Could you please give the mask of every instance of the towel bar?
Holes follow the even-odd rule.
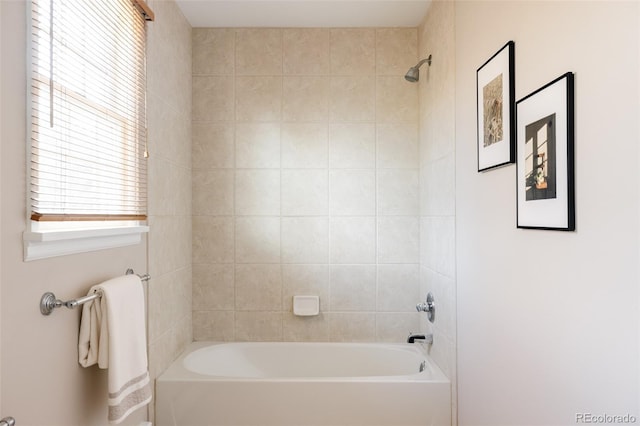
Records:
[[[40,301],[40,311],[42,315],[49,315],[56,308],[64,306],[70,309],[74,309],[78,306],[99,298],[103,295],[98,291],[93,294],[75,299],[64,301],[57,299],[54,293],[50,292],[44,293]],[[137,276],[144,282],[149,281],[151,278],[149,274],[139,275]],[[130,267],[126,272],[126,275],[131,275],[135,273]]]

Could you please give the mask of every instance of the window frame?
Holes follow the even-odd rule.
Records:
[[[148,216],[143,220],[76,220],[71,217],[60,219],[70,219],[57,221],[42,221],[34,220],[31,204],[31,179],[32,117],[33,97],[31,91],[33,66],[31,57],[34,43],[32,21],[33,6],[31,1],[26,1],[27,38],[26,67],[26,134],[25,181],[26,229],[23,233],[24,261],[28,261],[66,255],[75,254],[139,244],[144,234],[149,232],[147,221]],[[135,5],[147,21],[153,20],[153,13],[143,1],[134,0]]]

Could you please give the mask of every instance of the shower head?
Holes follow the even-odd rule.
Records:
[[[427,58],[420,61],[414,66],[409,69],[406,74],[405,77],[406,80],[413,83],[419,81],[419,69],[422,64],[426,62],[427,62],[429,66],[431,65],[432,57],[430,54]]]

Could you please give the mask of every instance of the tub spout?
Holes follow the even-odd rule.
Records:
[[[420,334],[409,334],[408,338],[407,339],[407,343],[415,343],[416,340],[424,340],[424,343],[428,344],[432,344],[433,342],[433,334],[426,334],[428,335]]]

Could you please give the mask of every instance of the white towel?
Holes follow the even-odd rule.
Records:
[[[79,336],[79,363],[85,368],[97,363],[100,369],[108,369],[108,390],[109,394],[108,411],[109,422],[115,424],[122,422],[131,412],[149,403],[152,397],[147,364],[145,314],[144,294],[141,282],[137,275],[127,275],[110,280],[92,287],[88,294],[98,291],[102,293],[102,297],[86,303],[83,307]]]

